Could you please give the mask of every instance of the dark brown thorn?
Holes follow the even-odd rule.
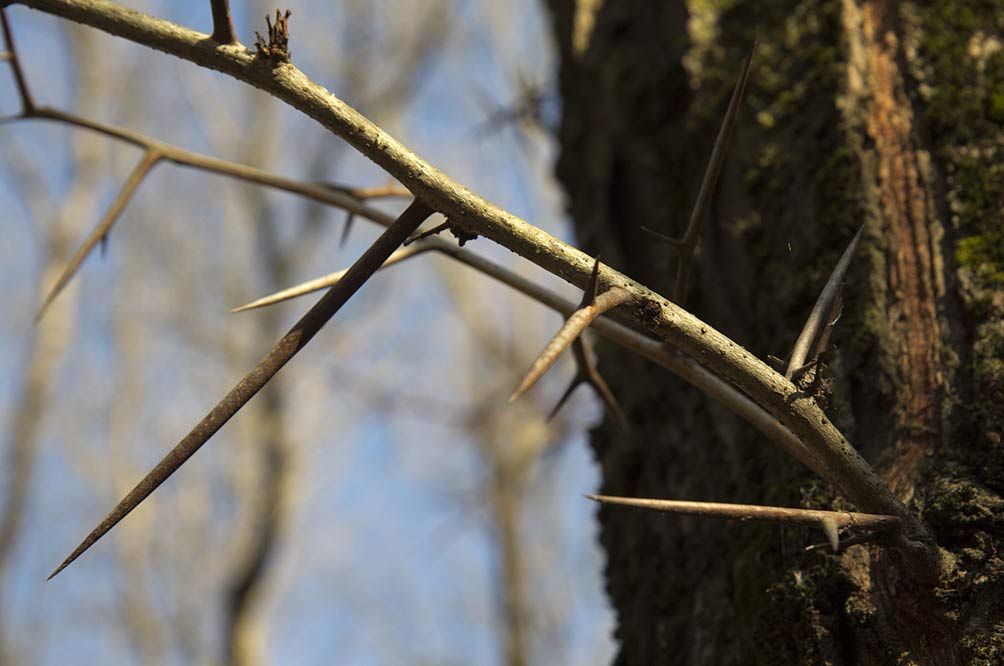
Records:
[[[756,37],[743,64],[742,70],[729,103],[709,160],[685,234],[680,245],[679,262],[673,300],[680,305],[685,304],[690,264],[697,245],[703,220],[716,186],[726,154],[733,127],[749,76],[752,59],[758,41]]]
[[[596,300],[598,288],[598,273],[600,265],[600,259],[598,255],[594,261],[594,266],[590,276],[583,290],[583,295],[578,308],[583,308],[588,307],[594,304]]]
[[[674,238],[661,232],[643,225],[641,225],[640,229],[645,232],[655,236],[661,240],[671,245],[678,247],[682,245],[683,241],[680,239]]]
[[[848,245],[822,290],[803,328],[792,349],[785,376],[790,381],[796,369],[805,365],[805,360],[813,340],[819,331],[824,319],[830,311],[864,231],[866,225],[862,224]]]
[[[425,231],[417,234],[408,239],[404,242],[404,246],[408,246],[413,243],[440,233],[449,229],[449,220],[443,223]]]
[[[546,417],[546,421],[548,422],[552,421],[560,410],[578,387],[580,385],[585,382],[581,374],[577,373],[570,382],[564,393]]]
[[[246,376],[135,486],[49,577],[51,579],[81,555],[141,503],[182,465],[268,382],[288,361],[292,359],[370,277],[400,245],[433,211],[416,200],[397,218],[350,268],[342,280],[333,287],[306,313]]]
[[[210,0],[213,22],[213,32],[210,39],[222,44],[235,45],[240,43],[236,36],[231,16],[231,12],[229,4],[229,0]]]
[[[580,336],[573,342],[572,350],[577,362],[579,370],[583,377],[583,381],[588,384],[601,399],[607,412],[616,422],[619,428],[624,432],[630,432],[631,428],[627,417],[609,386],[605,381],[590,357]]]
[[[348,211],[339,241],[339,249],[344,248],[348,240],[355,218],[355,214]]]
[[[17,53],[5,8],[0,7],[0,22],[8,56],[7,60],[11,63],[17,88],[22,102],[22,116],[30,116],[36,108],[33,98],[31,94]]]
[[[151,150],[147,150],[130,174],[127,180],[104,216],[75,254],[46,296],[34,320],[36,324],[40,321],[51,304],[75,275],[84,261],[97,244],[104,244],[111,230],[144,178],[162,157],[161,153]]]
[[[601,503],[616,504],[679,514],[743,520],[758,520],[800,525],[821,526],[825,523],[833,528],[860,528],[884,531],[892,531],[899,528],[900,520],[897,516],[840,511],[830,511],[755,505],[620,497],[597,495],[585,495],[590,499]],[[829,532],[829,526],[823,529]]]
[[[599,296],[595,295],[599,263],[597,259],[590,278],[585,287],[583,298],[578,309],[570,315],[535,360],[519,386],[509,398],[509,402],[512,402],[534,385],[553,364],[557,359],[599,315],[630,299],[629,291],[619,287],[613,287]]]
[[[294,298],[335,285],[346,275],[348,269],[345,269],[304,282],[261,298],[242,306],[232,309],[231,313],[236,313],[266,306]],[[381,267],[383,269],[427,251],[435,249],[427,245],[398,249],[385,261]]]

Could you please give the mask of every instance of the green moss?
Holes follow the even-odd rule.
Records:
[[[998,230],[962,239],[958,242],[956,250],[956,260],[960,266],[972,266],[981,272],[980,277],[990,284],[1004,284],[1004,226]]]

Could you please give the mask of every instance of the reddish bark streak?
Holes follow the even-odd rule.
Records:
[[[932,213],[930,190],[912,134],[913,114],[905,92],[898,64],[899,44],[893,25],[895,11],[883,0],[877,0],[862,6],[863,28],[871,95],[866,114],[866,131],[873,142],[876,157],[879,204],[883,221],[887,224],[888,306],[896,349],[898,373],[895,416],[897,431],[895,460],[883,475],[897,495],[909,499],[921,462],[934,448],[940,428],[939,418],[942,383],[939,357],[940,335],[936,303],[938,296],[934,273],[939,263],[930,231],[938,224]]]
[[[863,47],[868,72],[865,129],[874,147],[877,202],[885,228],[887,275],[887,307],[894,348],[886,351],[896,354],[895,403],[895,456],[882,474],[894,493],[906,501],[912,496],[923,460],[935,449],[939,435],[943,380],[940,361],[940,331],[937,302],[942,297],[935,274],[941,264],[936,241],[939,225],[933,211],[933,193],[922,164],[921,153],[913,133],[913,115],[898,62],[900,50],[895,24],[896,0],[870,0],[861,5]],[[889,623],[892,633],[917,663],[960,664],[957,629],[936,603],[900,570],[888,553],[871,551],[871,599]]]

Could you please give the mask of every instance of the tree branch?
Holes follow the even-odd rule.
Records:
[[[161,154],[148,150],[136,165],[105,215],[74,255],[67,266],[46,295],[34,320],[36,324],[40,321],[51,304],[70,281],[84,261],[96,245],[106,243],[108,235],[117,220],[145,177],[161,158]]]

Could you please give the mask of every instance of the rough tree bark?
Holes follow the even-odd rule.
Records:
[[[581,248],[664,294],[672,293],[674,250],[641,231],[641,225],[681,236],[743,55],[759,33],[753,73],[699,251],[687,307],[759,356],[786,356],[819,290],[857,226],[867,223],[864,241],[846,282],[844,311],[827,371],[833,380],[828,413],[895,491],[934,530],[946,573],[935,591],[900,578],[881,548],[854,546],[838,556],[802,548],[822,535],[787,529],[677,517],[611,506],[599,512],[609,597],[618,615],[619,664],[1004,663],[1004,454],[1004,78],[1004,10],[994,2],[899,3],[892,0],[625,2],[549,0],[561,57],[560,88],[564,102],[558,175],[566,189]],[[677,379],[627,352],[601,346],[601,369],[628,411],[635,432],[627,439],[608,422],[592,433],[606,494],[829,508],[843,504],[831,491],[745,425]]]

